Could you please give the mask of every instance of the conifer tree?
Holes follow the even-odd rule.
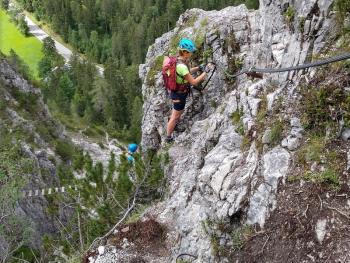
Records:
[[[130,140],[132,141],[139,142],[141,139],[141,129],[138,127],[141,127],[142,115],[142,103],[141,99],[137,96],[134,100],[133,102],[133,106],[131,114],[131,119],[130,136]]]
[[[23,34],[26,36],[30,35],[29,34],[29,28],[27,24],[23,15],[20,15],[20,16],[18,20],[18,27],[19,29],[22,33]]]

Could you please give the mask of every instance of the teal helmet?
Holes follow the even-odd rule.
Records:
[[[129,144],[128,147],[128,151],[132,153],[136,152],[137,148],[138,148],[137,144],[133,143],[131,144]]]
[[[135,159],[134,160],[133,156],[129,155],[127,157],[127,161],[130,163],[134,163]]]
[[[183,38],[183,39],[180,40],[178,47],[181,50],[185,50],[192,53],[196,51],[196,49],[195,45],[192,40]]]

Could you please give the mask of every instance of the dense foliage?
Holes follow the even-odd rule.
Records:
[[[86,175],[83,178],[75,180],[74,184],[78,186],[79,192],[78,196],[72,192],[72,196],[74,208],[74,214],[70,217],[70,221],[65,227],[65,231],[61,231],[60,236],[46,235],[43,239],[45,248],[47,251],[48,259],[59,261],[64,260],[59,256],[54,256],[54,247],[62,247],[62,254],[72,257],[80,255],[92,243],[95,238],[102,236],[108,232],[119,219],[122,218],[127,209],[132,205],[134,198],[136,198],[135,212],[132,218],[138,217],[137,208],[149,206],[152,201],[161,197],[165,189],[163,167],[168,161],[167,155],[162,154],[156,155],[152,153],[136,154],[134,163],[128,162],[126,156],[122,155],[118,163],[112,152],[108,167],[104,168],[101,163],[94,164],[91,158],[88,154],[82,152],[74,157],[73,168],[77,173]],[[59,200],[57,195],[55,198]]]
[[[155,38],[174,27],[179,15],[189,8],[197,7],[202,8],[207,10],[218,9],[231,5],[236,5],[245,1],[248,7],[255,8],[258,6],[258,1],[254,0],[243,1],[241,0],[194,0],[190,1],[180,0],[171,1],[155,0],[130,1],[120,0],[107,0],[97,1],[93,0],[73,1],[64,0],[56,1],[45,0],[41,1],[35,0],[19,0],[27,10],[34,13],[38,19],[42,19],[50,22],[55,30],[62,36],[64,40],[70,43],[79,51],[88,54],[95,62],[105,63],[111,56],[121,62],[121,68],[133,64],[140,64],[143,60],[147,51],[148,46],[152,44]]]

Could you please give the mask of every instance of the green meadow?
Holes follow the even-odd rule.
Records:
[[[36,79],[38,76],[38,62],[42,59],[43,55],[41,51],[42,44],[38,39],[32,36],[26,37],[18,30],[15,24],[11,22],[8,14],[2,9],[0,9],[0,49],[2,53],[8,55],[12,48],[30,68],[31,72]]]

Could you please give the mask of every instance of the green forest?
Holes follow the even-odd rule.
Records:
[[[129,1],[121,0],[103,0],[99,1],[91,0],[61,0],[57,1],[45,0],[17,0],[23,8],[34,14],[37,20],[46,22],[68,43],[73,46],[76,52],[84,54],[87,59],[83,61],[75,55],[69,65],[64,65],[64,61],[55,52],[52,40],[48,39],[44,42],[43,52],[45,56],[39,64],[39,74],[43,82],[42,87],[45,97],[51,109],[62,113],[63,118],[82,119],[86,122],[107,131],[113,136],[126,141],[139,141],[141,134],[140,129],[142,116],[141,82],[138,76],[138,67],[144,60],[148,47],[153,43],[155,39],[173,28],[180,15],[186,10],[194,7],[209,10],[214,9],[218,10],[228,6],[244,3],[250,8],[258,8],[258,0],[193,0],[189,1],[181,0],[170,1],[156,0]],[[104,77],[100,76],[92,63],[100,63],[105,67]],[[4,8],[8,7],[8,0],[1,0]]]

